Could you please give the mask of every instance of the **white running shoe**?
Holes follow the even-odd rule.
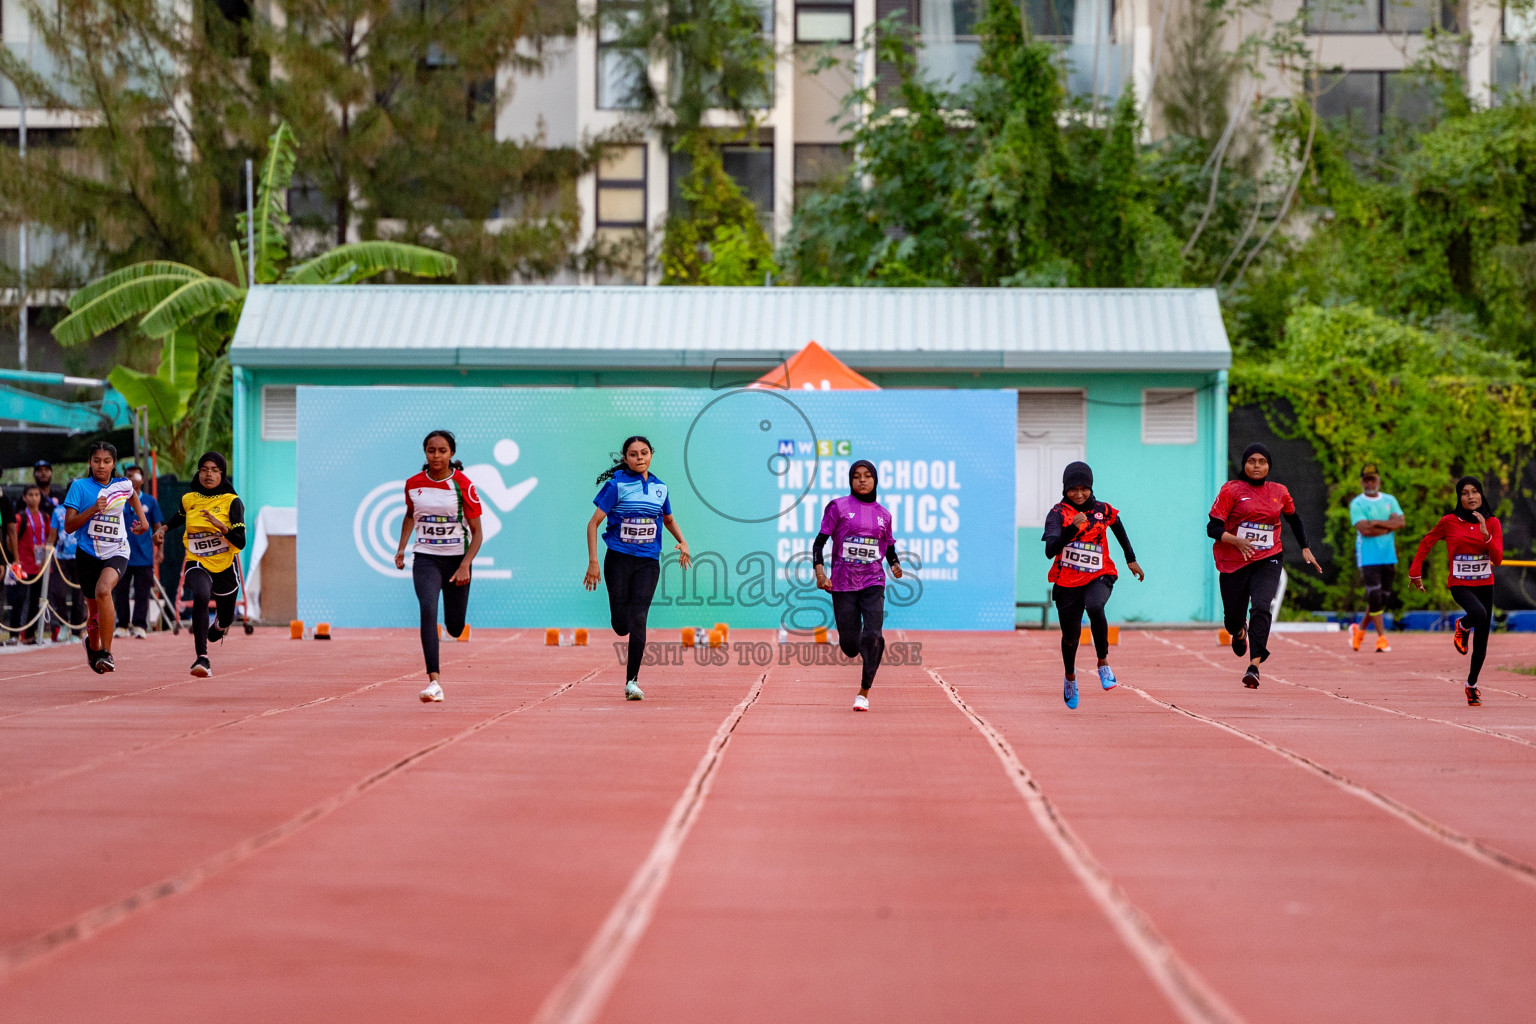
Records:
[[[868,698],[862,694],[855,697],[853,705],[853,710],[857,712],[868,712],[870,709]]]
[[[132,638],[147,638],[147,630],[143,627],[134,626],[132,629]]]
[[[625,692],[625,698],[628,700],[638,701],[644,698],[643,692],[634,680],[631,680],[626,683]]]
[[[422,702],[442,702],[444,699],[444,693],[438,681],[431,681],[429,686],[421,691],[419,695]]]

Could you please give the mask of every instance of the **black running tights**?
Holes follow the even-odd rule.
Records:
[[[862,658],[861,689],[870,688],[883,657],[885,642],[883,635],[883,622],[885,585],[875,585],[855,591],[832,591],[832,601],[840,649],[850,659],[857,656]]]
[[[1075,677],[1075,657],[1080,643],[1082,616],[1087,613],[1096,654],[1099,659],[1107,659],[1109,651],[1108,630],[1105,607],[1111,593],[1114,577],[1101,576],[1080,587],[1054,586],[1052,596],[1056,604],[1061,632],[1061,650],[1065,674]]]
[[[1272,605],[1278,590],[1282,570],[1281,559],[1277,556],[1247,564],[1232,572],[1218,574],[1223,606],[1224,629],[1235,637],[1247,628],[1248,657],[1265,661],[1269,655],[1267,643],[1272,621]]]
[[[420,609],[420,637],[428,674],[440,672],[437,620],[439,594],[441,598],[446,629],[450,636],[457,638],[464,632],[470,584],[454,585],[450,581],[463,561],[462,555],[438,555],[416,552],[413,561],[413,582]]]
[[[1492,626],[1493,608],[1493,586],[1451,586],[1449,590],[1453,598],[1465,611],[1464,624],[1473,634],[1469,648],[1470,660],[1467,682],[1468,686],[1475,687],[1486,656],[1488,641]]]
[[[660,566],[658,559],[617,552],[610,549],[605,556],[603,568],[609,598],[612,628],[618,636],[629,636],[626,680],[637,680],[645,649],[648,612],[659,580]]]
[[[218,627],[226,631],[234,621],[238,583],[233,566],[212,574],[205,568],[195,563],[187,567],[183,588],[191,603],[191,621],[197,657],[207,656],[209,628],[208,604],[211,598],[215,603]]]

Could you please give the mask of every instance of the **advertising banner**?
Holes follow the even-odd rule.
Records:
[[[413,626],[419,619],[409,570],[393,566],[405,507],[404,481],[422,467],[422,439],[438,427],[456,434],[458,454],[483,503],[483,545],[474,563],[468,621],[479,627],[606,627],[607,594],[585,592],[586,532],[600,473],[612,465],[626,436],[645,435],[655,448],[651,470],[669,489],[673,517],[690,546],[694,568],[682,571],[672,537],[664,531],[661,580],[649,620],[654,628],[727,622],[737,628],[786,628],[798,633],[831,624],[830,597],[815,588],[809,552],[828,500],[848,493],[848,466],[862,457],[879,467],[878,500],[890,511],[907,578],[887,581],[887,629],[1012,630],[1014,621],[1016,392],[959,390],[817,391],[664,389],[302,387],[298,389],[298,607],[300,618],[343,626]]]

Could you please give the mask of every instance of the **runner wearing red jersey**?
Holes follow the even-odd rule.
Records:
[[[1438,540],[1445,540],[1449,559],[1448,586],[1452,596],[1466,613],[1455,625],[1452,642],[1459,653],[1467,655],[1469,633],[1472,639],[1472,651],[1465,693],[1469,705],[1478,706],[1481,702],[1477,684],[1492,626],[1494,585],[1492,568],[1502,562],[1503,553],[1501,524],[1498,518],[1484,515],[1481,510],[1485,503],[1480,481],[1476,477],[1463,476],[1456,483],[1458,502],[1421,541],[1410,567],[1410,581],[1421,591],[1425,590],[1422,579],[1423,561]]]
[[[1259,664],[1269,656],[1267,641],[1272,619],[1272,606],[1281,580],[1281,519],[1290,524],[1304,560],[1321,574],[1322,569],[1308,547],[1304,528],[1287,487],[1267,479],[1271,465],[1270,451],[1262,443],[1250,444],[1243,453],[1241,476],[1222,485],[1210,511],[1206,533],[1213,539],[1213,555],[1220,577],[1225,629],[1231,636],[1231,648],[1236,655],[1250,654],[1250,663],[1242,679],[1245,686],[1256,689],[1260,683]]]
[[[422,471],[409,479],[405,486],[406,511],[395,561],[397,568],[404,568],[406,545],[415,533],[413,581],[420,608],[420,635],[430,685],[419,693],[422,702],[440,702],[445,698],[440,683],[437,608],[440,594],[448,633],[455,638],[464,633],[473,560],[482,543],[481,519],[482,507],[477,492],[458,461],[453,459],[457,443],[451,431],[433,430],[423,441],[426,460]]]
[[[1063,695],[1069,709],[1078,707],[1078,692],[1075,677],[1075,656],[1080,642],[1082,617],[1086,609],[1098,660],[1098,673],[1104,690],[1114,687],[1117,681],[1108,664],[1108,627],[1104,609],[1118,574],[1108,551],[1107,534],[1112,531],[1124,552],[1129,570],[1141,581],[1145,577],[1135,557],[1118,510],[1094,497],[1092,469],[1081,461],[1068,464],[1063,475],[1063,499],[1047,514],[1043,538],[1046,556],[1054,560],[1048,575],[1062,633],[1061,647],[1065,673]]]

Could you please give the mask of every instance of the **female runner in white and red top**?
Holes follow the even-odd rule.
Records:
[[[1243,454],[1241,477],[1223,484],[1209,513],[1207,532],[1214,542],[1213,554],[1219,577],[1225,628],[1230,635],[1232,651],[1240,657],[1250,653],[1250,662],[1242,680],[1245,687],[1258,688],[1260,680],[1259,664],[1269,656],[1267,641],[1272,619],[1272,607],[1281,579],[1281,519],[1290,524],[1300,546],[1302,558],[1319,573],[1323,571],[1307,545],[1304,528],[1287,487],[1267,479],[1271,465],[1270,451],[1261,442],[1248,445]]]
[[[1503,551],[1501,523],[1498,518],[1483,515],[1485,502],[1480,481],[1476,477],[1463,476],[1456,483],[1458,502],[1420,542],[1409,571],[1411,582],[1421,591],[1425,590],[1422,577],[1424,558],[1439,540],[1445,540],[1449,561],[1448,587],[1452,596],[1466,613],[1454,627],[1453,644],[1462,655],[1468,654],[1468,636],[1472,637],[1472,651],[1465,693],[1469,705],[1478,706],[1481,702],[1477,682],[1485,656],[1492,623],[1494,587],[1493,567],[1502,563]]]
[[[437,606],[441,594],[445,623],[451,637],[464,634],[472,563],[482,543],[481,517],[482,507],[478,494],[459,462],[453,459],[457,447],[453,433],[434,429],[422,442],[426,459],[423,470],[410,478],[405,485],[406,510],[394,564],[403,570],[407,543],[414,533],[413,584],[420,608],[420,636],[430,684],[419,694],[422,702],[440,702],[445,698],[440,682]]]

